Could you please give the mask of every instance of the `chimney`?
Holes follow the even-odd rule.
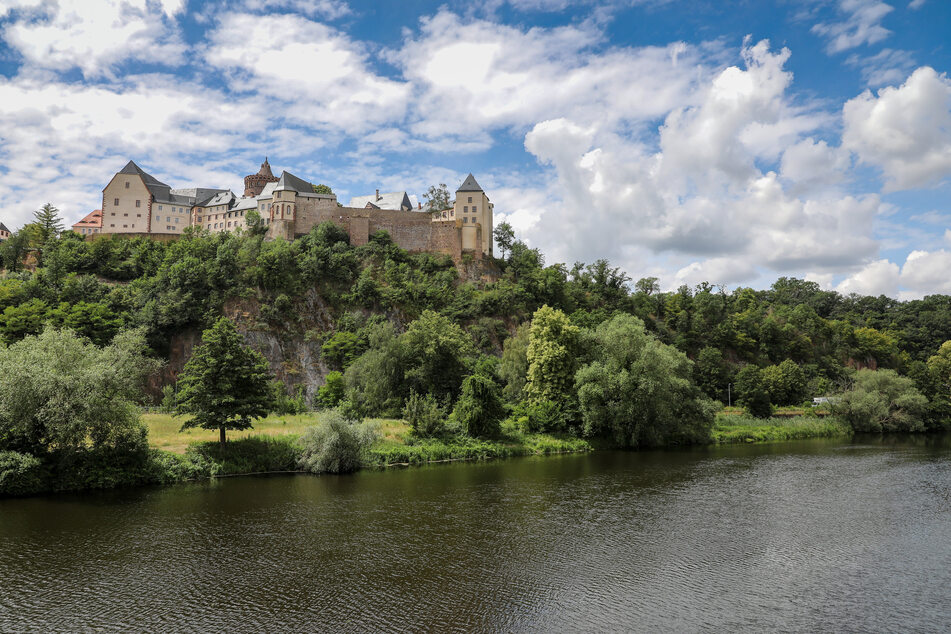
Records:
[[[381,197],[380,196],[379,189],[376,189],[376,194],[375,201],[379,201]]]

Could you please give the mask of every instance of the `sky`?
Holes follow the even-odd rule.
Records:
[[[101,190],[128,159],[173,187],[227,187],[241,195],[244,175],[256,172],[265,155],[272,167],[333,188],[342,202],[378,189],[421,195],[433,184],[446,183],[452,192],[471,171],[495,205],[495,223],[505,220],[551,264],[607,259],[636,278],[656,276],[665,289],[705,283],[766,288],[780,275],[809,279],[828,289],[909,299],[951,290],[951,0],[442,0],[369,1],[325,0],[0,0],[0,221],[15,230],[47,201],[58,207],[70,224],[101,205]]]

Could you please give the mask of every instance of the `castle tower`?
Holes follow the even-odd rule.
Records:
[[[244,178],[245,188],[244,197],[254,197],[260,195],[267,183],[280,181],[273,174],[266,156],[265,160],[257,174],[249,175]]]

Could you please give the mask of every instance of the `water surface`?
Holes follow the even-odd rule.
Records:
[[[0,631],[96,630],[279,631],[537,631],[620,630],[944,631],[951,619],[951,442],[935,438],[868,442],[824,441],[673,451],[610,453],[448,465],[335,477],[291,476],[229,479],[175,487],[0,501]]]

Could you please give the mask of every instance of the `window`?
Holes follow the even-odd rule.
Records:
[[[115,224],[109,224],[111,225],[109,226],[114,228],[115,226]]]
[[[119,198],[115,198],[114,201],[114,206],[119,206]]]
[[[275,192],[275,198],[281,198],[281,192],[277,191],[279,192]]]
[[[471,196],[468,197],[468,202],[471,203],[473,202],[471,201],[473,201]]]
[[[471,208],[471,212],[473,213],[477,213],[478,211],[477,207],[474,204]]]
[[[468,217],[464,217],[463,219],[464,223],[468,223]]]
[[[155,222],[160,222],[161,218],[161,216],[157,215],[155,219],[157,221]]]
[[[180,220],[180,218],[176,217],[174,221],[177,224],[179,224]]]
[[[128,228],[128,226],[129,225],[125,224],[124,223],[123,228]]]
[[[136,217],[141,218],[141,214],[136,214]]]
[[[463,211],[466,213],[468,213],[469,209],[468,206],[464,206]]]
[[[124,218],[125,217],[128,217],[128,213],[123,213]]]
[[[125,184],[125,188],[128,189],[130,188],[130,182],[126,181]]]
[[[116,215],[115,212],[110,212],[110,216],[114,216]]]
[[[162,205],[158,205],[158,210],[163,210],[163,206]]]
[[[141,202],[140,200],[136,200],[135,203],[135,205],[137,208],[141,206]]]

